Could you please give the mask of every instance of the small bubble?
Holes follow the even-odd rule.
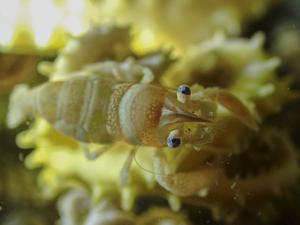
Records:
[[[237,183],[238,182],[233,182],[235,183],[231,183],[233,184],[229,187],[232,189],[234,189],[236,187]]]
[[[202,197],[206,197],[209,193],[209,188],[205,188],[201,189],[198,193],[199,196]]]

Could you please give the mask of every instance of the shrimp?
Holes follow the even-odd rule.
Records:
[[[216,119],[216,105],[221,104],[243,123],[253,129],[257,129],[256,122],[247,107],[230,92],[216,88],[208,88],[192,95],[191,90],[187,85],[181,85],[177,91],[157,85],[151,83],[154,76],[150,69],[137,65],[128,68],[118,67],[116,63],[107,62],[92,65],[64,79],[47,82],[30,90],[23,86],[17,87],[11,98],[7,120],[8,127],[13,128],[17,126],[28,117],[40,116],[45,119],[58,131],[83,143],[85,152],[89,152],[86,146],[87,143],[111,144],[117,141],[123,141],[135,146],[145,146],[177,148],[183,144],[197,145],[207,142],[211,139],[209,130],[204,129]],[[184,124],[192,124],[199,124],[200,128],[192,133],[187,133]],[[89,158],[96,158],[103,151],[99,151],[95,156]],[[131,160],[127,160],[129,166]]]

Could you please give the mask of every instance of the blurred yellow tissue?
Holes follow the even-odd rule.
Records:
[[[300,56],[300,2],[296,0],[226,0],[222,1],[202,0],[152,0],[0,0],[0,110],[0,224],[45,225],[198,225],[202,224],[225,225],[253,224],[266,225],[300,225],[300,182],[299,148],[300,74],[299,60]]]

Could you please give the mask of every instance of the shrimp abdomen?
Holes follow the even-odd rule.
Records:
[[[63,81],[50,82],[40,87],[36,93],[37,103],[36,107],[40,115],[52,124],[57,130],[82,142],[94,142],[103,143],[110,142],[112,138],[108,132],[105,125],[106,125],[108,106],[113,89],[116,82],[115,80],[102,76],[78,76],[80,77],[73,78]]]

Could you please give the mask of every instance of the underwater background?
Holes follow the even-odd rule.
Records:
[[[300,224],[300,175],[299,158],[300,138],[300,0],[164,0],[14,0],[8,1],[0,0],[0,106],[0,224],[7,225],[114,225],[198,225],[207,224],[250,225],[254,224],[269,225]],[[173,151],[166,147],[138,146],[128,173],[124,173],[124,165],[130,157],[133,145],[120,141],[114,141],[108,146],[91,143],[88,147],[93,151],[103,147],[106,151],[93,161],[85,156],[83,147],[80,142],[59,132],[41,116],[34,115],[16,128],[9,128],[8,118],[16,118],[9,103],[18,85],[25,84],[32,87],[62,79],[70,80],[79,70],[89,74],[94,63],[99,63],[100,69],[111,74],[118,73],[130,75],[150,71],[153,76],[153,84],[176,90],[179,85],[186,84],[190,86],[193,93],[216,87],[234,95],[248,108],[258,125],[258,130],[250,129],[221,105],[207,101],[201,102],[203,115],[211,110],[217,115],[209,129],[190,126],[193,131],[206,140],[198,148],[188,143]]]

